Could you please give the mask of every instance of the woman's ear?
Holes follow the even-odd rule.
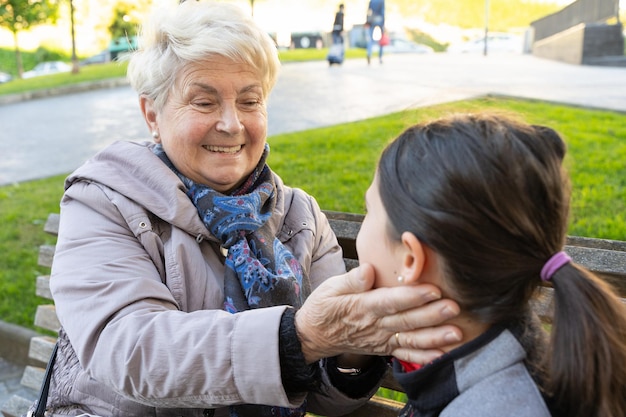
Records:
[[[401,273],[405,283],[410,284],[416,283],[420,278],[424,269],[426,258],[426,251],[421,241],[411,232],[404,232],[401,237],[401,241],[403,246],[403,255]]]
[[[154,106],[154,101],[146,96],[142,94],[139,99],[140,101],[140,108],[149,129],[155,139],[155,142],[159,143],[158,132],[157,117],[157,113]],[[157,135],[153,135],[156,131]]]

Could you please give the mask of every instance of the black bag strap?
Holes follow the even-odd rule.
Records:
[[[37,406],[34,412],[29,412],[26,417],[44,417],[46,409],[49,387],[52,374],[52,371],[56,357],[58,348],[58,342],[54,347],[51,356],[47,365],[44,377],[40,391],[38,399]]]

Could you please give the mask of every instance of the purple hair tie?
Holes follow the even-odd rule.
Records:
[[[546,262],[541,271],[540,276],[543,281],[550,281],[555,273],[566,264],[572,260],[565,252],[561,251],[555,254]]]

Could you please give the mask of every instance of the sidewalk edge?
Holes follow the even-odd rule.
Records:
[[[21,93],[4,95],[0,96],[0,105],[4,105],[11,104],[34,99],[57,96],[65,94],[71,94],[79,92],[89,91],[97,89],[119,87],[129,85],[129,83],[126,77],[121,77],[117,78],[107,79],[96,81],[92,81],[75,84],[53,88],[30,91]]]

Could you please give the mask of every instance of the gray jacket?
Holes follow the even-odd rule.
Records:
[[[400,414],[401,417],[494,417],[505,416],[528,417],[550,417],[551,414],[540,386],[541,381],[535,365],[545,348],[545,336],[541,330],[538,321],[532,320],[509,327],[495,326],[477,338],[454,350],[416,371],[405,373],[398,362],[394,363],[394,375],[405,390],[408,396],[407,404]]]
[[[286,407],[297,407],[305,398],[305,394],[288,396],[282,387],[278,351],[278,328],[284,306],[247,311],[232,315],[222,310],[224,265],[216,240],[204,226],[177,176],[151,152],[151,143],[117,142],[91,159],[67,178],[65,195],[62,200],[59,235],[51,277],[51,288],[61,325],[60,346],[52,382],[49,404],[57,415],[89,413],[105,416],[201,416],[203,409],[223,407],[214,415],[222,415],[227,405],[238,403],[268,404]],[[342,253],[328,222],[314,199],[301,190],[288,187],[275,175],[278,199],[271,226],[279,238],[299,260],[314,288],[327,278],[344,272]],[[308,395],[309,410],[324,415],[340,415],[364,402],[366,398],[350,399],[331,386],[325,372],[322,393]]]

